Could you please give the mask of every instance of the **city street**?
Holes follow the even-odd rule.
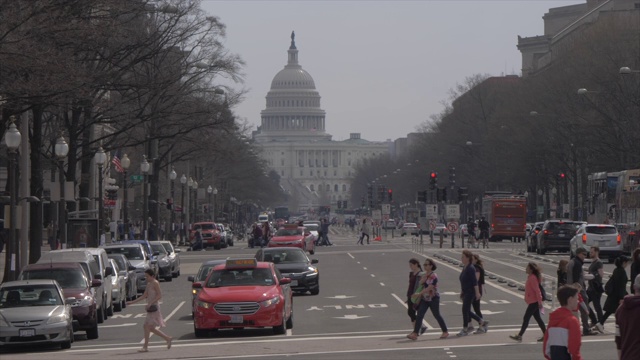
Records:
[[[86,340],[83,333],[78,333],[70,351],[46,348],[36,349],[4,350],[0,355],[18,359],[126,358],[131,359],[204,359],[260,358],[274,359],[283,357],[313,359],[383,359],[425,357],[435,359],[542,359],[542,344],[535,341],[542,334],[533,320],[524,336],[522,344],[511,341],[507,336],[518,332],[525,309],[522,292],[518,288],[524,284],[526,262],[535,261],[543,266],[548,294],[551,294],[557,265],[553,262],[565,255],[551,254],[534,259],[521,252],[524,244],[491,243],[491,249],[477,251],[484,260],[486,271],[496,279],[488,278],[482,303],[483,314],[490,323],[488,334],[456,338],[455,334],[461,329],[462,322],[458,275],[461,268],[452,261],[459,261],[461,248],[451,249],[449,239],[445,239],[443,249],[429,243],[425,236],[424,253],[415,250],[411,237],[396,237],[362,246],[356,245],[356,236],[342,229],[332,231],[334,247],[322,247],[310,258],[319,260],[321,290],[319,295],[294,295],[294,327],[284,336],[275,336],[270,329],[221,330],[206,339],[196,338],[193,333],[190,286],[186,276],[195,274],[202,261],[212,259],[250,257],[256,250],[247,248],[246,242],[237,242],[236,246],[218,251],[181,252],[181,276],[170,282],[160,282],[163,293],[162,312],[167,322],[166,333],[174,337],[172,349],[167,350],[165,342],[152,335],[149,353],[138,353],[143,336],[142,330],[145,314],[143,305],[130,306],[101,324],[98,340]],[[409,269],[408,260],[413,256],[422,261],[427,256],[435,260],[440,281],[441,311],[449,329],[450,337],[445,340],[438,339],[441,333],[430,312],[425,318],[429,330],[415,342],[405,337],[411,330],[404,303]],[[615,353],[613,318],[606,323],[606,334],[583,338],[582,352],[585,359],[614,359]],[[547,301],[546,321],[554,303]],[[605,264],[605,273],[611,274],[614,265]]]

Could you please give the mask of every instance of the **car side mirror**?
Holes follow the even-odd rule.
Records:
[[[307,231],[305,231],[304,235],[307,236],[309,236],[311,233]]]
[[[176,248],[175,250],[174,248],[174,252],[176,253],[180,253],[181,251],[181,250]]]
[[[109,266],[110,267],[106,267],[105,272],[105,276],[109,276],[114,275],[114,270],[113,268]]]
[[[136,269],[137,268],[131,265],[129,265],[128,268],[129,271],[135,271]]]
[[[311,264],[316,264],[320,261],[317,259],[312,259],[311,262]]]
[[[279,284],[282,285],[289,284],[291,283],[291,279],[289,278],[282,278],[281,280],[280,278]]]
[[[158,256],[160,254],[159,251],[155,251],[154,253],[153,251],[153,256]]]
[[[102,285],[102,280],[98,279],[94,279],[93,281],[92,279],[91,286],[92,288],[97,287],[103,286]]]
[[[191,275],[187,277],[187,280],[193,283],[195,281],[195,277],[192,275]]]
[[[129,273],[127,271],[123,270],[122,269],[119,273],[120,276],[125,276]]]
[[[68,305],[72,305],[76,302],[76,298],[74,297],[67,297],[69,298],[65,298],[65,304]]]
[[[152,264],[157,264],[157,260],[155,259],[154,259],[149,262]]]
[[[200,282],[195,282],[192,284],[192,288],[195,289],[201,289],[202,287],[202,283]]]
[[[102,280],[102,275],[100,274],[95,274],[94,277],[95,278],[93,279]]]

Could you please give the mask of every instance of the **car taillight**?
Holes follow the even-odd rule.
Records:
[[[619,233],[617,236],[617,244],[620,244],[621,242],[621,236]]]
[[[495,224],[491,224],[491,225],[492,230],[495,226]]]
[[[585,234],[582,235],[582,240],[583,244],[586,244],[587,240],[587,235]]]
[[[533,231],[535,232],[536,236],[540,231],[541,230],[537,229]]]
[[[543,233],[545,235],[552,233],[548,230],[544,230]]]

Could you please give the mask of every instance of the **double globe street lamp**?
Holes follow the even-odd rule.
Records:
[[[103,226],[104,228],[103,217],[104,211],[103,178],[103,167],[106,162],[107,157],[102,147],[99,147],[98,151],[95,153],[94,158],[95,162],[98,167],[98,214],[97,219],[98,237],[101,241],[104,232]],[[90,245],[93,247],[97,247],[98,245],[94,238],[94,243]],[[108,242],[104,241],[110,244],[113,239],[110,238]]]
[[[15,124],[15,116],[10,116],[10,124],[5,134],[4,139],[8,149],[9,165],[9,184],[10,206],[10,215],[9,224],[10,238],[9,247],[7,254],[11,258],[5,263],[10,263],[7,280],[12,281],[16,279],[20,267],[18,263],[18,250],[16,238],[16,223],[17,225],[16,210],[17,203],[16,198],[16,165],[17,151],[21,142],[21,134]]]
[[[175,213],[174,208],[175,186],[175,181],[177,177],[177,174],[173,168],[169,174],[170,182],[170,195],[171,199],[170,208],[170,218],[169,235],[169,239],[173,244],[175,241]]]
[[[55,154],[58,159],[59,171],[60,195],[58,221],[58,232],[60,236],[61,248],[67,248],[67,230],[65,188],[65,183],[66,181],[64,171],[64,161],[67,156],[69,151],[69,146],[61,133],[54,147]]]
[[[120,161],[121,166],[123,170],[123,208],[124,238],[128,240],[129,234],[129,226],[130,226],[128,218],[128,199],[127,176],[127,172],[129,168],[131,163],[129,158],[127,154],[124,154]]]
[[[187,182],[187,177],[183,174],[180,179],[181,185],[181,229],[180,227],[181,235],[181,241],[182,245],[186,244],[186,240],[185,237],[186,233],[185,222],[185,186]]]
[[[142,225],[143,227],[141,233],[143,235],[143,239],[148,240],[148,208],[147,185],[147,175],[151,166],[147,160],[146,155],[143,155],[143,160],[140,166],[141,171],[143,175],[143,220]]]

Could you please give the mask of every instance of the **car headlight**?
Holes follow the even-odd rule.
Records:
[[[76,300],[72,305],[72,307],[82,306],[83,307],[90,306],[94,303],[94,299],[92,296],[88,295],[87,295],[83,297],[85,298],[79,298],[81,299],[76,298]]]
[[[169,265],[169,261],[165,258],[161,259],[159,261],[160,266],[165,266]]]
[[[309,266],[305,275],[305,276],[309,277],[313,277],[318,275],[318,269],[314,267]]]
[[[199,307],[206,309],[212,308],[214,304],[207,302],[199,300],[196,302],[196,306]]]
[[[57,323],[64,322],[68,321],[68,314],[65,312],[63,312],[63,313],[52,316],[48,319],[47,324],[53,324]]]
[[[0,315],[0,326],[2,327],[6,327],[10,326],[8,322],[6,321],[2,315]]]
[[[278,296],[275,297],[261,302],[260,301],[260,305],[265,308],[279,303],[280,301],[280,297]]]

